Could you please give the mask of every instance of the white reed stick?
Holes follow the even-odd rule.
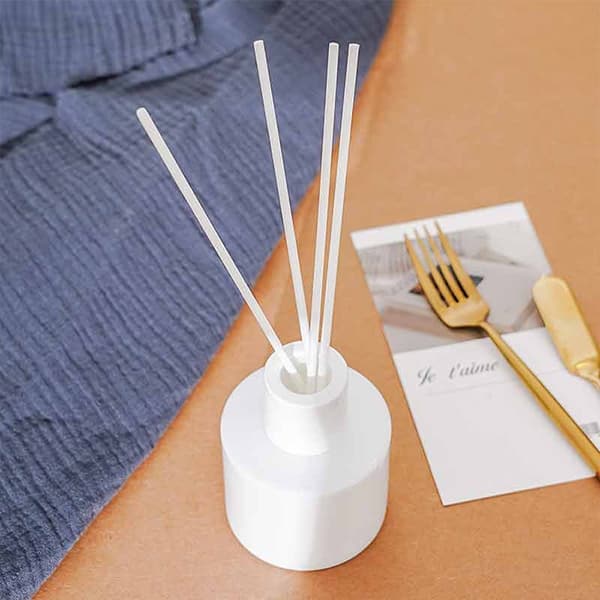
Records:
[[[266,55],[263,40],[256,40],[254,44],[255,55],[272,157],[287,249],[298,317],[301,337],[303,344],[306,362],[309,352],[309,329],[306,303],[291,208],[274,104]]]
[[[317,370],[318,337],[320,325],[323,280],[329,195],[333,140],[339,45],[333,42],[329,44],[324,113],[319,196],[312,289],[311,302],[311,311],[309,337],[309,353],[307,367],[307,375],[310,379],[315,377]]]
[[[348,159],[352,116],[357,72],[359,48],[359,44],[350,44],[348,50],[341,124],[339,148],[334,195],[334,200],[330,238],[323,319],[318,364],[318,372],[320,376],[326,373],[327,363],[327,353],[331,340],[332,325],[341,233]]]
[[[297,375],[298,371],[290,358],[286,353],[279,339],[263,311],[215,229],[186,178],[148,112],[145,108],[140,108],[135,112],[140,122],[180,191],[223,264],[274,350],[279,357],[285,369],[292,375]]]

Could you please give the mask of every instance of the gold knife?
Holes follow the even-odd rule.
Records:
[[[600,354],[597,346],[584,319],[583,315],[570,288],[564,280],[553,276],[547,276],[538,280],[533,288],[533,297],[547,329],[560,355],[563,362],[570,372],[591,382],[596,388],[600,389]]]

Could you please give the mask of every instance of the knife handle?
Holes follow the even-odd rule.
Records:
[[[503,339],[496,329],[487,322],[483,322],[480,326],[494,343],[510,365],[537,399],[542,407],[594,471],[600,479],[600,452],[579,426],[534,373],[529,368],[507,343]]]

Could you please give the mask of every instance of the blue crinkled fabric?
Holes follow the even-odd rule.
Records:
[[[134,115],[137,106],[147,106],[248,281],[253,283],[281,234],[281,221],[251,41],[265,39],[292,201],[296,204],[318,172],[327,45],[333,39],[343,44],[340,65],[345,64],[345,44],[352,40],[361,43],[359,82],[364,78],[386,26],[392,0],[309,1],[159,0],[2,0],[0,10],[0,598],[10,600],[31,597],[94,518],[153,447],[206,368],[241,307],[241,299],[155,153]]]

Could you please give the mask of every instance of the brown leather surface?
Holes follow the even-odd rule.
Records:
[[[152,454],[95,521],[36,597],[40,600],[251,598],[406,598],[592,598],[600,588],[600,483],[594,479],[443,508],[438,497],[348,233],[356,229],[515,200],[524,200],[555,272],[569,279],[595,335],[600,339],[600,253],[598,241],[600,206],[600,2],[436,1],[413,0],[396,4],[386,40],[358,101],[352,144],[333,343],[353,366],[376,383],[389,403],[394,425],[388,514],[382,532],[363,554],[342,566],[321,572],[295,573],[268,566],[248,554],[234,538],[225,522],[218,432],[220,412],[227,395],[241,378],[262,364],[270,350],[247,310],[243,311],[207,373]],[[255,289],[284,341],[298,337],[285,249],[280,244]],[[296,216],[306,283],[310,281],[317,188],[313,184]]]

